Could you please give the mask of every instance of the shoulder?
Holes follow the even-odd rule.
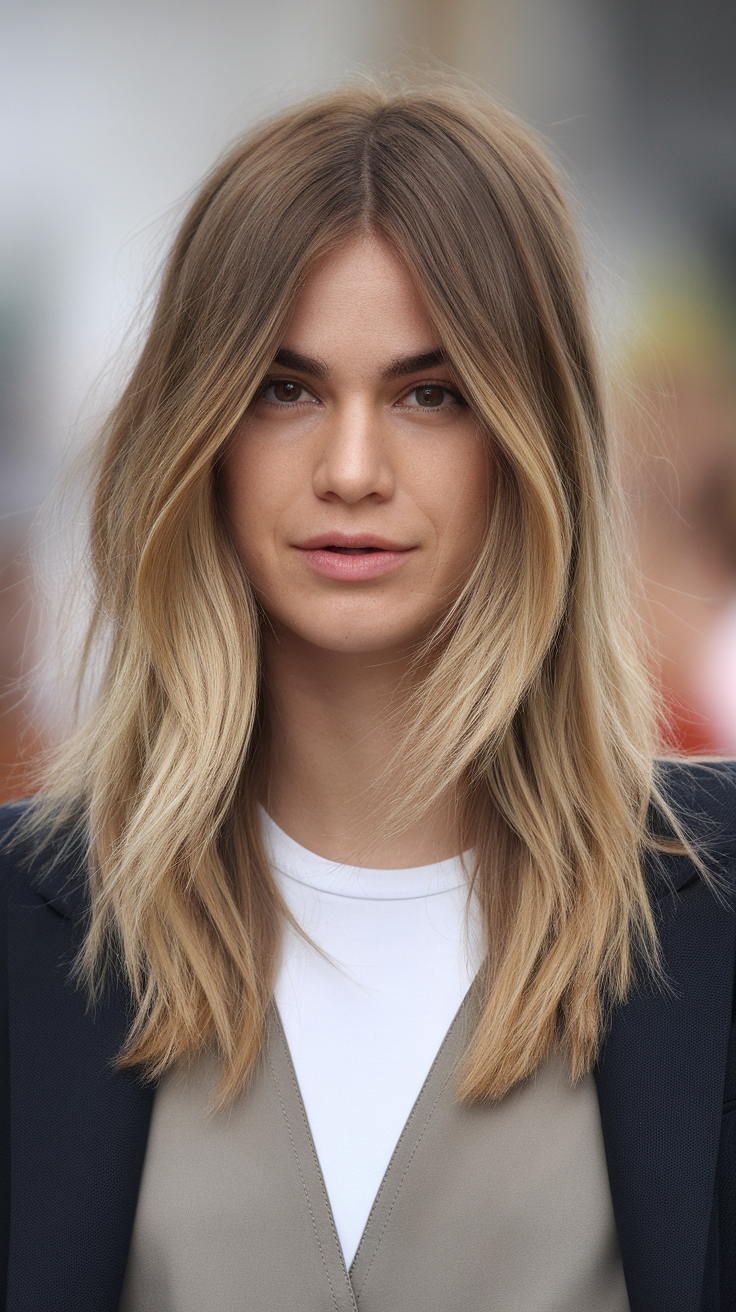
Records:
[[[84,908],[86,900],[86,878],[85,843],[79,826],[67,825],[52,833],[33,823],[33,803],[31,799],[0,806],[0,902],[6,906],[9,898],[38,899],[49,904],[61,914],[75,918]]]
[[[705,866],[721,872],[733,881],[736,876],[736,760],[692,761],[662,759],[656,763],[655,779],[660,794],[672,810],[688,839]],[[667,837],[668,827],[653,807],[651,822],[652,831]]]
[[[25,801],[7,803],[0,807],[0,896],[5,901],[11,890],[30,885],[33,849],[25,830],[29,815],[30,801]]]
[[[736,760],[680,760],[664,758],[656,761],[656,782],[676,812],[715,823],[736,838]]]

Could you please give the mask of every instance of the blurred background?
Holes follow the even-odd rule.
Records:
[[[604,352],[617,377],[616,424],[631,521],[631,550],[643,569],[639,601],[666,704],[664,740],[690,753],[736,753],[736,5],[726,0],[199,0],[2,0],[0,30],[0,800],[25,793],[55,713],[54,674],[34,675],[49,642],[39,602],[38,566],[51,592],[63,590],[64,566],[82,516],[70,507],[68,523],[51,518],[43,503],[53,483],[102,416],[135,346],[135,320],[190,191],[226,144],[259,116],[306,93],[334,86],[349,74],[436,60],[473,78],[542,132],[570,181],[590,260],[594,301]]]

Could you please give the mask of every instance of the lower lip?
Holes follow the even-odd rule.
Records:
[[[368,580],[384,576],[399,567],[412,554],[413,549],[402,551],[377,551],[355,554],[345,554],[322,549],[298,549],[306,564],[316,573],[327,578],[351,582]]]

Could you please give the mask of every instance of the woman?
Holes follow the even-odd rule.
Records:
[[[8,1308],[191,1312],[195,1309],[469,1309],[681,1312],[734,1307],[734,922],[729,900],[736,857],[733,768],[654,764],[653,711],[629,636],[614,528],[615,494],[577,246],[555,175],[528,132],[484,100],[450,89],[387,94],[362,87],[294,108],[239,143],[204,183],[173,246],[145,348],[100,443],[90,539],[97,600],[86,656],[102,645],[104,672],[94,710],[61,752],[6,856],[9,1041],[3,1046],[7,1130]]]

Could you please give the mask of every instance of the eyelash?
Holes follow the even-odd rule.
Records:
[[[278,377],[264,380],[260,388],[256,399],[262,399],[270,388],[279,383],[294,383],[305,392],[312,395],[306,385],[295,379],[283,378]],[[301,397],[298,401],[286,402],[280,402],[276,400],[271,401],[272,404],[280,408],[294,408],[300,403]]]
[[[459,406],[464,407],[466,403],[463,397],[456,391],[443,382],[428,379],[414,385],[399,399],[403,400],[421,388],[426,387],[438,387]],[[270,388],[280,382],[294,383],[309,395],[312,395],[306,385],[295,379],[277,377],[264,380],[258,393],[257,399],[262,399]],[[280,402],[274,399],[269,403],[279,408],[287,409],[296,408],[301,402],[301,397],[299,400],[288,402]],[[408,408],[429,413],[436,412],[449,406],[426,407],[416,405]]]
[[[441,389],[457,406],[465,406],[465,401],[461,394],[454,389],[450,387],[445,383],[429,379],[415,385],[404,395],[403,399],[421,388],[428,387],[436,387]],[[429,411],[442,409],[448,407],[427,407],[415,406],[411,409],[416,409]]]

